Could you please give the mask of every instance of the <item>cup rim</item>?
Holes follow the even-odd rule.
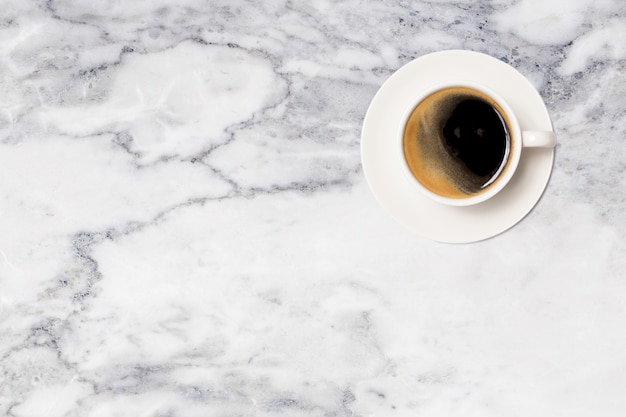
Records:
[[[519,163],[522,147],[522,133],[516,116],[508,103],[497,93],[485,85],[464,79],[455,79],[435,84],[421,91],[410,103],[402,117],[398,132],[398,150],[402,168],[406,176],[417,189],[436,202],[452,206],[469,206],[483,202],[493,197],[504,188],[513,176]],[[474,89],[487,95],[495,101],[505,112],[510,125],[510,134],[514,137],[510,150],[510,161],[493,185],[487,190],[477,195],[464,198],[454,198],[442,196],[426,188],[413,174],[409,167],[404,154],[403,146],[406,124],[413,111],[422,101],[435,92],[456,87],[462,87]]]

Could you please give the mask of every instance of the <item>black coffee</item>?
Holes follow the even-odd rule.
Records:
[[[443,128],[443,135],[447,151],[455,158],[462,163],[473,173],[488,182],[498,171],[506,154],[508,141],[508,133],[502,118],[495,108],[481,100],[470,98],[459,102],[450,115]]]
[[[451,198],[468,198],[484,192],[497,182],[501,175],[507,168],[513,141],[518,139],[511,137],[505,112],[495,100],[483,92],[467,87],[449,87],[435,92],[426,97],[414,108],[405,125],[403,136],[403,153],[408,166],[413,175],[425,188],[441,196]]]

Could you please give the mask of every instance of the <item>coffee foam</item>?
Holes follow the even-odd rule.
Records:
[[[450,115],[459,102],[468,99],[476,99],[487,103],[497,110],[502,118],[510,135],[512,135],[509,122],[505,112],[492,98],[481,92],[467,87],[451,87],[432,93],[418,104],[410,115],[405,126],[403,140],[403,153],[408,166],[413,175],[425,188],[438,195],[449,198],[466,198],[475,196],[484,192],[497,182],[497,178],[506,170],[510,162],[510,151],[506,156],[506,161],[493,179],[485,184],[485,178],[478,177],[465,166],[460,164],[446,150],[442,131],[447,119],[446,115]],[[509,149],[512,148],[513,137],[509,135],[510,139]]]

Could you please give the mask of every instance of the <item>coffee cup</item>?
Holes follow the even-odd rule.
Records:
[[[552,131],[522,130],[515,114],[508,103],[494,91],[484,85],[463,80],[452,80],[431,87],[418,94],[408,107],[400,125],[398,136],[401,165],[408,179],[419,190],[435,202],[455,206],[466,206],[481,203],[493,197],[501,191],[515,174],[524,148],[535,147],[551,148],[555,146],[555,137]]]

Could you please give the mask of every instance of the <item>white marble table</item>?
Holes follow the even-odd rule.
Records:
[[[0,20],[0,415],[13,417],[210,416],[626,416],[626,125],[626,4],[622,0],[532,1],[303,1],[143,0],[137,1],[2,0]],[[469,245],[442,245],[414,235],[390,218],[369,192],[361,167],[359,146],[361,122],[374,93],[395,70],[422,54],[450,48],[482,51],[511,64],[533,82],[548,106],[559,141],[552,178],[540,203],[519,225],[492,239]]]

